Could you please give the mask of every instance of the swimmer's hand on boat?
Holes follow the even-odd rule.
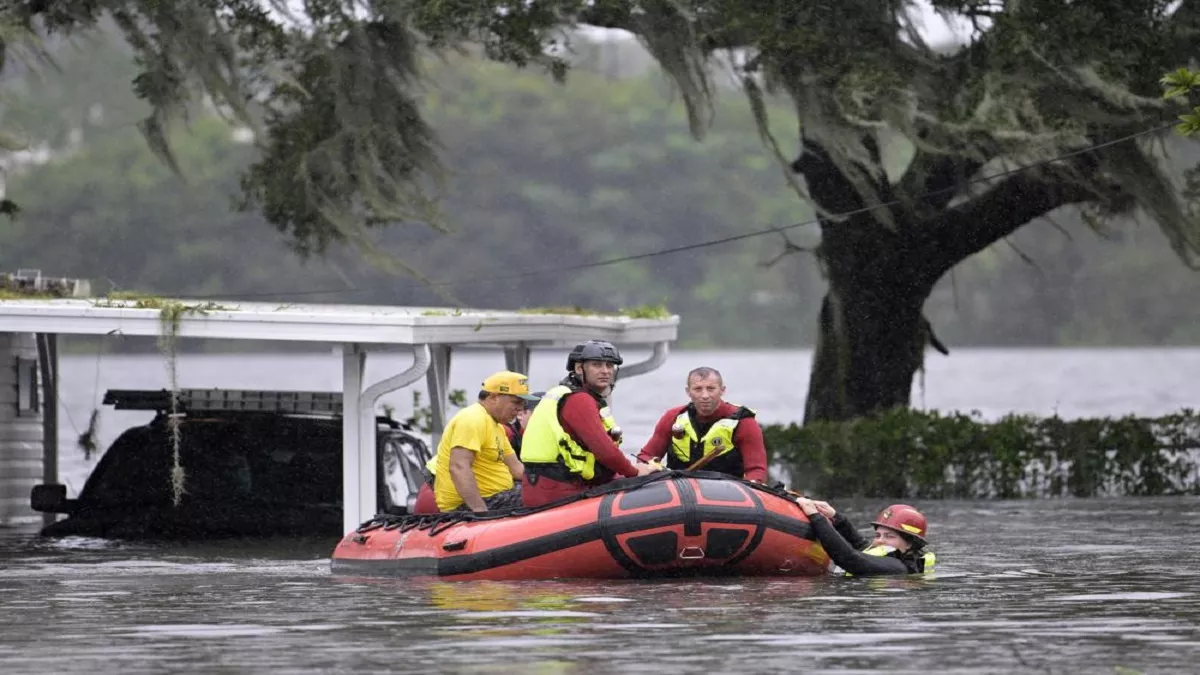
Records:
[[[656,459],[652,459],[648,462],[643,462],[630,455],[633,460],[634,467],[638,472],[638,477],[645,476],[658,471],[663,471],[667,468]]]
[[[794,500],[806,515],[812,515],[819,513],[832,521],[837,511],[827,502],[814,500],[803,497],[799,497]]]

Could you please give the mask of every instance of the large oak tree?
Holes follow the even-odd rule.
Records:
[[[364,225],[416,221],[438,227],[436,188],[440,169],[436,140],[419,113],[421,52],[464,47],[496,60],[546,68],[552,77],[566,76],[565,62],[552,55],[570,27],[584,24],[629,31],[640,38],[679,87],[695,134],[702,137],[710,116],[716,60],[733,67],[773,151],[783,154],[762,118],[764,90],[784,93],[796,107],[800,153],[780,162],[801,179],[795,186],[821,213],[820,258],[830,283],[819,313],[819,334],[805,419],[843,419],[909,403],[912,380],[934,335],[921,310],[935,282],[961,261],[1059,207],[1077,205],[1095,222],[1141,210],[1157,221],[1185,262],[1200,249],[1194,217],[1162,155],[1161,134],[1120,141],[1173,118],[1178,104],[1161,96],[1152,77],[1185,61],[1200,37],[1200,8],[1196,0],[931,0],[934,8],[969,18],[975,27],[964,47],[944,52],[925,43],[912,20],[915,2],[902,0],[308,0],[301,4],[244,0],[43,0],[6,4],[2,16],[10,45],[27,36],[74,31],[111,16],[137,52],[144,72],[133,84],[155,111],[143,124],[147,137],[169,162],[163,129],[199,88],[230,115],[258,128],[263,155],[242,179],[248,201],[306,252],[320,252],[330,241],[365,241]],[[898,152],[909,158],[904,172],[888,174],[884,158]]]

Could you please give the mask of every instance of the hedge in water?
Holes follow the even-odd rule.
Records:
[[[978,412],[943,414],[899,408],[879,415],[843,423],[814,423],[802,428],[795,424],[763,426],[771,461],[781,463],[791,471],[792,487],[823,497],[912,498],[1006,498],[1200,494],[1200,415],[1191,410],[1157,418],[1134,417],[1069,420],[1011,415],[994,422],[983,422]]]

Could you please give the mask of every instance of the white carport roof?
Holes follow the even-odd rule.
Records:
[[[492,345],[503,348],[507,369],[528,373],[529,351],[532,346],[567,346],[590,339],[604,339],[619,345],[654,345],[653,353],[647,361],[622,366],[623,379],[657,369],[666,360],[669,342],[675,341],[680,317],[639,318],[617,315],[388,306],[154,299],[73,298],[69,299],[0,299],[0,332],[52,335],[85,335],[160,336],[168,330],[179,338],[317,342],[339,346],[343,361],[343,470],[344,524],[347,532],[374,515],[376,508],[376,461],[374,410],[378,397],[426,377],[432,411],[435,444],[445,423],[451,353],[455,347]],[[364,388],[363,373],[368,352],[410,345],[415,363],[405,371]],[[47,415],[47,478],[57,472],[56,415]],[[43,377],[44,386],[53,388],[56,377]],[[179,323],[172,331],[166,324],[176,315]],[[58,394],[48,390],[46,401]]]
[[[0,329],[7,332],[100,335],[117,333],[128,336],[157,336],[163,333],[161,304],[178,302],[184,307],[177,335],[182,338],[242,339],[402,345],[438,344],[443,345],[494,344],[563,345],[589,339],[604,339],[620,344],[651,344],[675,340],[679,318],[645,319],[616,315],[530,313],[513,311],[363,305],[297,304],[228,301],[68,299],[34,300],[0,300]]]

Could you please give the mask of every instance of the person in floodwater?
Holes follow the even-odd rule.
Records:
[[[859,533],[850,521],[827,503],[800,497],[795,500],[809,520],[812,531],[835,565],[848,576],[875,576],[917,574],[932,571],[936,561],[935,553],[926,550],[927,522],[925,517],[913,507],[905,504],[894,504],[881,511],[873,522],[875,537],[870,542]]]
[[[678,470],[686,469],[703,460],[701,469],[730,475],[752,481],[765,482],[767,478],[767,458],[762,431],[756,420],[754,410],[723,400],[726,388],[720,371],[709,367],[698,367],[688,373],[685,390],[690,400],[690,404],[671,408],[662,415],[650,438],[637,456],[638,461],[649,462],[666,456],[666,468]]]

